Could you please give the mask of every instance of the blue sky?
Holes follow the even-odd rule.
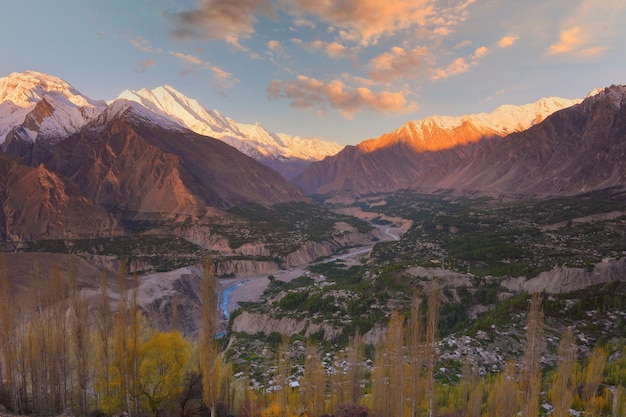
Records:
[[[167,83],[207,107],[243,123],[259,122],[271,131],[353,144],[386,133],[409,121],[436,114],[457,115],[489,111],[502,104],[526,104],[548,95],[579,99],[592,89],[626,82],[626,3],[622,0],[356,0],[53,0],[3,0],[0,4],[0,76],[30,69],[61,77],[90,98],[110,100],[126,89],[153,88]]]

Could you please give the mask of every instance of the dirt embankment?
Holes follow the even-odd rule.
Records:
[[[626,281],[626,257],[619,260],[607,260],[597,264],[591,268],[581,268],[557,267],[552,270],[540,273],[538,276],[530,279],[524,277],[510,278],[502,282],[501,285],[512,291],[540,292],[544,291],[551,294],[566,293],[583,289],[596,284],[601,284],[613,281]]]

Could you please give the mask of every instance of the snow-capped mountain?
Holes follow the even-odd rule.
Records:
[[[399,128],[378,138],[366,140],[355,146],[348,146],[336,155],[311,164],[294,182],[309,193],[323,193],[340,190],[362,193],[380,192],[412,187],[451,188],[461,180],[450,175],[460,167],[475,163],[477,149],[485,149],[491,146],[492,138],[501,138],[527,130],[542,123],[548,117],[561,110],[572,107],[582,101],[551,97],[542,99],[530,104],[520,106],[506,105],[499,107],[490,113],[482,113],[457,117],[445,116],[433,116],[421,120],[408,122]],[[459,173],[459,178],[465,174]]]
[[[288,165],[289,160],[302,165],[312,161],[320,160],[327,156],[335,154],[342,149],[341,145],[319,139],[305,138],[279,133],[271,133],[259,124],[242,124],[222,115],[217,111],[207,110],[195,100],[187,97],[169,85],[164,85],[151,90],[145,89],[137,91],[126,90],[118,98],[139,102],[147,108],[155,112],[171,118],[186,127],[197,133],[219,139],[238,149],[242,152],[275,168],[284,175],[288,177],[288,173],[271,163],[272,160]]]
[[[0,79],[0,144],[4,143],[11,132],[21,140],[26,141],[48,140],[52,141],[60,139],[76,132],[106,107],[106,103],[102,101],[94,101],[83,95],[66,82],[56,77],[33,71],[28,71],[21,73],[13,73]]]
[[[404,142],[417,151],[433,151],[445,149],[473,142],[489,136],[504,136],[508,134],[525,130],[537,124],[553,113],[564,108],[580,103],[581,99],[567,99],[555,97],[541,98],[536,102],[520,106],[510,105],[504,105],[496,108],[493,112],[459,116],[431,116],[421,120],[411,121],[391,132],[380,137],[362,142],[357,146],[368,152],[391,145],[398,142]]]

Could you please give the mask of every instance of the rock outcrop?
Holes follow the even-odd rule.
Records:
[[[0,216],[0,237],[7,246],[43,239],[61,239],[102,237],[120,235],[123,231],[115,218],[74,185],[43,166],[31,167],[14,157],[0,153]]]
[[[343,330],[326,323],[318,323],[306,318],[298,319],[289,317],[275,318],[267,314],[253,313],[245,311],[234,318],[232,326],[232,331],[253,334],[260,332],[267,335],[277,332],[283,335],[290,336],[298,334],[308,337],[314,334],[318,334],[323,331],[323,336],[324,340],[332,340],[342,334]]]
[[[550,294],[567,293],[583,289],[593,285],[606,283],[613,281],[626,281],[626,257],[619,260],[606,260],[589,268],[556,267],[552,270],[540,273],[538,276],[530,279],[524,277],[510,278],[502,281],[501,285],[511,291],[519,292],[523,291],[531,293],[544,291]]]

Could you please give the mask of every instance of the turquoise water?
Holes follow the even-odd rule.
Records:
[[[230,312],[228,306],[230,302],[230,297],[233,291],[245,283],[245,280],[239,283],[228,287],[223,291],[222,296],[220,307],[223,313],[224,318],[227,320],[230,318]]]
[[[248,281],[243,281],[228,287],[224,289],[222,293],[220,306],[223,316],[224,320],[230,320],[230,312],[228,306],[230,302],[230,297],[233,291]],[[221,338],[225,336],[226,332],[225,331],[221,331],[216,334],[216,338]]]

